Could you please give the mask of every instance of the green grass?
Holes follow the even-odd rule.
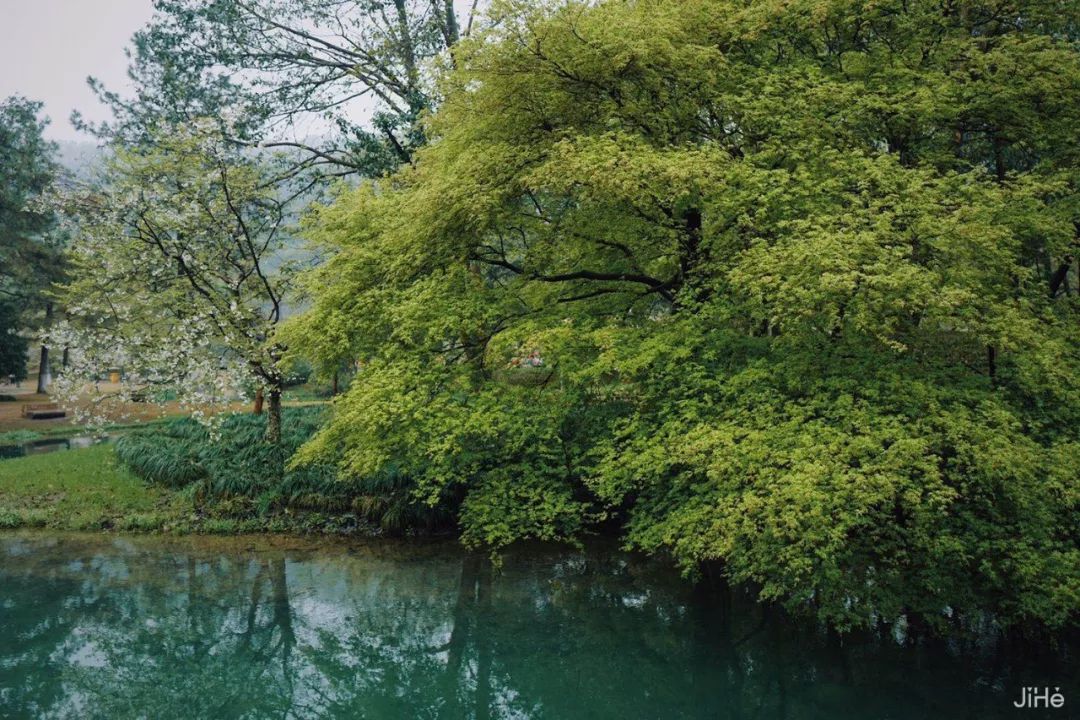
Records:
[[[29,442],[40,439],[45,436],[38,432],[30,430],[14,430],[16,431],[0,432],[0,445],[13,444],[19,444]]]
[[[101,445],[87,449],[58,452],[0,461],[0,527],[43,527],[68,530],[112,529],[163,530],[185,521],[187,505],[181,496],[168,490],[149,486],[119,464],[111,446]]]
[[[314,512],[288,512],[265,517],[237,516],[229,512],[227,503],[196,508],[191,493],[146,482],[124,467],[116,457],[114,445],[99,445],[86,449],[63,451],[0,461],[0,529],[43,528],[58,530],[116,530],[130,532],[163,532],[177,534],[305,533],[370,535],[378,531],[351,514]]]

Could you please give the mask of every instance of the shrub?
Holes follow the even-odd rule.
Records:
[[[148,481],[172,487],[182,487],[206,478],[206,473],[199,460],[199,449],[209,438],[205,430],[193,422],[170,423],[159,432],[139,430],[118,439],[116,450],[118,458],[138,476]],[[203,437],[198,437],[196,431],[202,431]]]
[[[392,468],[360,479],[340,478],[332,466],[321,464],[282,469],[288,459],[313,435],[322,422],[323,410],[318,407],[283,408],[281,448],[265,443],[265,415],[235,414],[225,419],[214,437],[206,427],[191,419],[175,420],[158,427],[133,431],[117,440],[116,450],[119,460],[143,480],[189,491],[194,501],[212,504],[215,516],[264,515],[287,508],[352,514],[371,520],[390,530],[440,525],[445,519],[440,512],[414,503],[407,492],[408,486]]]
[[[312,376],[313,372],[312,366],[306,361],[299,360],[292,363],[288,370],[285,385],[287,387],[296,387],[308,383]]]
[[[29,430],[13,430],[15,431],[4,432],[0,433],[0,445],[15,444],[20,444],[37,440],[43,437],[41,433]]]

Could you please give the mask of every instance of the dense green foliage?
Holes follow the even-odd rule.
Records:
[[[11,297],[27,298],[27,290],[40,288],[42,277],[55,260],[55,250],[46,240],[54,221],[52,215],[33,204],[52,183],[57,171],[54,159],[56,146],[45,140],[43,134],[47,122],[38,118],[43,104],[15,96],[0,101],[0,291]]]
[[[376,473],[357,482],[339,481],[333,466],[317,465],[291,469],[278,478],[282,458],[292,454],[317,431],[326,411],[320,407],[295,407],[282,410],[282,435],[280,448],[265,440],[266,415],[234,414],[212,429],[190,418],[176,419],[162,426],[129,432],[117,441],[118,458],[139,477],[151,483],[193,492],[198,502],[212,504],[216,511],[261,515],[286,510],[310,510],[353,513],[391,530],[434,525],[447,518],[410,504],[406,494],[398,490],[399,476],[391,472]]]
[[[50,284],[63,275],[54,215],[39,202],[59,172],[54,159],[57,147],[44,139],[43,134],[47,121],[40,119],[41,103],[14,96],[0,101],[0,376],[14,375],[20,380],[26,377],[27,334],[36,329],[43,315],[49,313],[47,290]]]
[[[461,46],[417,162],[391,179],[346,192],[311,220],[310,236],[337,252],[310,280],[316,305],[285,332],[285,341],[327,367],[359,360],[362,368],[325,429],[301,449],[293,465],[336,463],[343,478],[366,478],[392,467],[405,478],[412,502],[457,513],[466,542],[498,547],[524,537],[572,539],[599,522],[616,520],[635,547],[671,553],[688,570],[719,560],[729,576],[844,628],[911,613],[934,623],[955,612],[990,610],[1003,622],[1071,623],[1080,604],[1080,404],[1080,312],[1075,261],[1080,218],[1077,132],[1080,82],[1076,2],[908,2],[657,0],[568,4],[551,12],[505,2],[490,36]]]
[[[13,301],[0,296],[0,380],[6,381],[12,376],[17,380],[24,380],[27,375],[26,365],[27,361],[28,343],[25,337],[19,334],[22,329],[21,314]]]

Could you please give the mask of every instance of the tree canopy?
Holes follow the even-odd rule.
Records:
[[[21,292],[42,283],[36,276],[48,262],[50,247],[47,241],[47,233],[55,220],[50,213],[34,204],[51,185],[58,171],[54,160],[55,146],[44,139],[43,134],[47,121],[40,118],[42,103],[15,96],[0,102],[0,292],[9,297],[22,297]]]
[[[13,375],[20,379],[26,377],[27,335],[39,327],[42,315],[51,313],[47,291],[51,284],[63,277],[62,244],[54,215],[43,198],[60,172],[55,160],[56,146],[44,139],[43,133],[48,121],[41,118],[42,103],[14,95],[0,102],[0,335],[5,347],[0,348],[0,375]],[[42,350],[43,366],[47,368],[47,351]]]
[[[450,0],[155,0],[155,18],[134,36],[129,73],[136,93],[129,98],[91,78],[91,86],[114,113],[114,121],[92,129],[108,138],[129,144],[150,141],[163,126],[213,117],[232,120],[221,125],[232,141],[288,149],[295,158],[294,172],[313,172],[320,175],[381,175],[408,161],[425,139],[418,119],[433,106],[433,78],[442,54],[471,32],[479,10],[478,0],[460,9]]]
[[[284,300],[295,264],[283,252],[289,206],[266,178],[270,173],[259,159],[246,156],[222,137],[210,120],[177,127],[155,138],[152,150],[121,150],[112,162],[105,184],[69,194],[65,199],[67,210],[80,224],[70,249],[73,278],[62,287],[70,318],[52,328],[54,344],[71,348],[72,362],[57,390],[73,400],[86,392],[86,383],[109,369],[123,370],[126,381],[114,397],[94,397],[99,410],[108,410],[106,399],[130,400],[134,393],[172,392],[196,408],[226,401],[250,386],[266,387],[271,399],[268,439],[276,444],[280,437],[280,395],[286,372],[280,364],[282,352],[272,341],[272,329],[282,318]]]
[[[297,456],[297,463],[334,459],[350,478],[376,477],[390,466],[410,481],[398,492],[457,513],[467,542],[499,547],[523,537],[574,539],[601,523],[617,523],[630,546],[672,554],[688,571],[718,561],[729,577],[845,628],[910,613],[935,623],[957,613],[990,610],[1004,623],[1035,620],[1058,626],[1075,617],[1080,589],[1077,513],[1080,496],[1080,297],[1077,280],[1080,74],[1075,2],[908,2],[657,0],[650,2],[571,2],[551,10],[511,1],[496,7],[490,32],[456,47],[455,68],[442,79],[443,102],[423,131],[430,140],[395,177],[347,191],[309,219],[308,235],[336,255],[307,279],[316,303],[282,335],[285,342],[327,364],[356,361],[362,369],[325,429]]]

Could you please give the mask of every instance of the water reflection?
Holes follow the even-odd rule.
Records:
[[[1015,718],[1011,703],[1021,685],[1060,686],[1070,702],[1080,702],[1076,667],[1068,647],[1037,655],[987,639],[953,644],[924,642],[910,648],[873,636],[838,639],[816,628],[802,627],[734,592],[696,592],[660,564],[604,549],[578,553],[548,548],[527,548],[509,554],[500,569],[450,543],[368,543],[320,547],[298,540],[224,539],[157,540],[25,535],[0,535],[0,717],[427,718],[792,718]]]

